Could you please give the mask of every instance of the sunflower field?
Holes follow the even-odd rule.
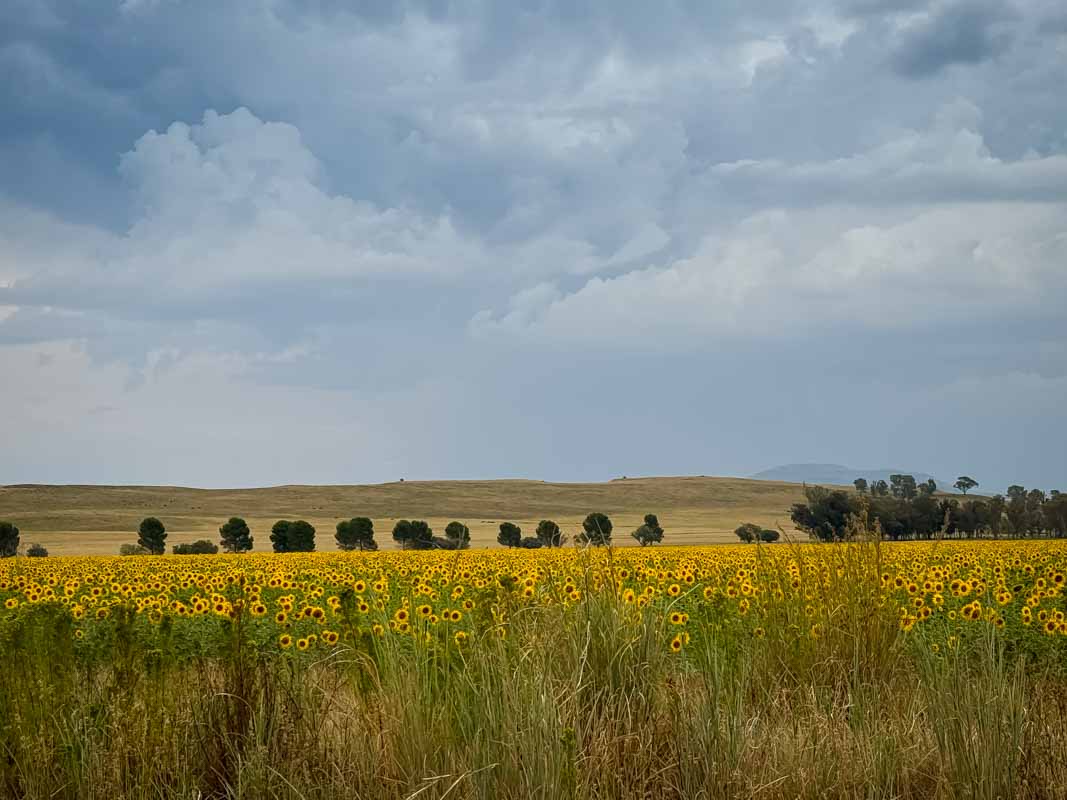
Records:
[[[1067,772],[1055,755],[1067,740],[1067,542],[1012,541],[433,552],[321,553],[170,557],[13,559],[0,561],[0,792],[12,797],[598,797],[803,796],[970,797],[1067,796]]]

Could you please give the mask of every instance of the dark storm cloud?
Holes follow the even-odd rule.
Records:
[[[964,0],[949,5],[926,21],[917,24],[907,30],[892,56],[893,66],[903,75],[915,78],[927,77],[955,64],[977,64],[995,57],[1006,50],[1011,42],[1011,32],[1004,27],[1003,23],[1014,18],[1009,6],[999,3],[974,2],[970,0]]]
[[[659,472],[750,472],[781,462],[909,463],[938,474],[966,468],[990,480],[1067,483],[1067,464],[1044,430],[1060,430],[1067,389],[1061,308],[1067,300],[1067,110],[1060,101],[1067,75],[1057,3],[997,4],[884,0],[742,3],[526,0],[500,2],[285,0],[221,3],[205,0],[11,1],[0,6],[0,364],[14,378],[3,399],[5,446],[26,457],[7,479],[169,480],[196,484],[508,475],[579,479]],[[223,436],[243,460],[211,468],[187,446],[191,430]],[[73,445],[101,454],[91,475],[34,454]],[[280,441],[305,453],[299,462],[270,466]]]

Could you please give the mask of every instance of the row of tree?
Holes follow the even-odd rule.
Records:
[[[866,520],[862,527],[879,530],[884,537],[895,540],[942,537],[970,538],[1031,537],[1040,536],[1061,538],[1067,536],[1067,495],[1055,490],[1049,493],[1019,485],[1010,486],[1006,494],[983,498],[956,498],[937,494],[937,486],[931,481],[917,484],[911,475],[892,475],[888,485],[883,480],[869,486],[862,478],[855,482],[856,492],[820,487],[805,487],[806,503],[796,503],[791,510],[791,519],[797,528],[822,541],[843,540],[857,530],[858,521]],[[964,493],[978,486],[977,482],[963,475],[954,485]]]
[[[395,522],[391,537],[404,549],[429,549],[462,550],[470,547],[470,532],[468,526],[458,521],[451,522],[445,527],[444,536],[436,536],[426,520],[402,520]],[[175,545],[171,551],[177,555],[214,554],[221,548],[228,553],[240,553],[252,550],[254,539],[245,519],[233,517],[219,529],[220,541],[218,545],[206,539]],[[511,522],[500,523],[497,541],[503,546],[529,549],[545,547],[562,547],[568,539],[554,520],[540,520],[533,537],[523,537],[521,527]],[[315,527],[305,520],[279,520],[271,527],[270,540],[274,552],[309,552],[315,549]],[[366,517],[356,517],[336,523],[335,544],[342,550],[374,551],[378,549],[373,521]],[[149,554],[163,554],[166,550],[167,531],[159,518],[147,517],[139,524],[137,544],[122,545],[120,553],[124,555]],[[587,516],[576,539],[577,544],[597,546],[611,545],[613,523],[607,515],[595,511]],[[655,514],[646,514],[642,524],[630,534],[642,547],[663,541],[664,531]]]

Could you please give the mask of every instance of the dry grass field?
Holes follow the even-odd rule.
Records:
[[[122,543],[135,542],[137,526],[144,516],[158,516],[168,528],[168,545],[204,538],[218,541],[217,528],[231,516],[243,516],[252,528],[256,550],[270,550],[269,529],[277,519],[306,519],[317,528],[317,549],[333,550],[336,521],[366,515],[374,520],[377,540],[383,549],[392,549],[391,529],[397,518],[426,519],[439,535],[450,520],[461,520],[470,527],[473,547],[494,546],[500,521],[514,521],[530,536],[541,518],[555,519],[570,536],[580,529],[580,521],[591,511],[603,511],[613,519],[617,544],[633,544],[630,534],[646,512],[658,514],[669,544],[701,544],[734,541],[733,529],[743,521],[791,530],[788,509],[802,498],[802,486],[795,484],[716,477],[622,478],[604,483],[551,483],[523,480],[462,481],[409,481],[375,485],[292,486],[252,489],[196,489],[176,487],[24,485],[0,487],[0,519],[12,521],[20,528],[23,542],[40,542],[54,555],[115,554]]]

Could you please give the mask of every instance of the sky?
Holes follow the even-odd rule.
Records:
[[[785,462],[826,462],[973,476],[985,487],[1067,488],[1067,9],[1060,0],[760,0],[470,0],[247,0],[4,0],[0,23],[0,483],[116,483],[227,486],[507,477],[575,481],[642,475],[746,475]]]

